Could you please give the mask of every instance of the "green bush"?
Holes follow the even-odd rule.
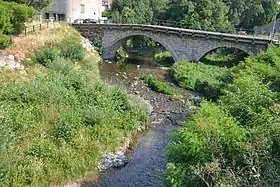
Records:
[[[167,52],[169,51],[166,51],[162,52],[155,54],[154,58],[153,58],[156,63],[160,65],[171,66],[174,62],[174,60],[171,54],[172,53]]]
[[[267,52],[263,52],[255,56],[250,57],[236,67],[230,69],[219,81],[222,81],[222,86],[219,94],[220,98],[216,105],[209,103],[202,103],[201,107],[197,111],[191,118],[190,122],[185,122],[183,127],[174,135],[173,142],[168,150],[169,159],[167,180],[170,185],[175,187],[196,186],[279,186],[280,176],[279,153],[280,147],[280,108],[279,103],[280,99],[279,88],[279,60],[280,48],[270,46]],[[199,71],[194,68],[197,74],[193,76],[195,80],[191,79],[190,73],[185,74],[184,71],[188,70],[183,67],[174,70],[178,78],[181,78],[181,83],[185,83],[186,87],[195,83],[202,79],[199,74]],[[212,72],[207,70],[202,71],[207,74],[203,77],[212,77],[211,73],[215,74],[215,71]]]
[[[209,186],[226,186],[230,182],[223,184],[223,181],[232,180],[230,177],[230,171],[234,172],[239,166],[243,164],[243,151],[245,148],[245,142],[247,138],[245,129],[241,128],[236,121],[215,104],[207,102],[203,102],[197,112],[192,116],[190,121],[184,123],[182,128],[173,135],[173,141],[168,150],[167,154],[170,161],[168,168],[168,175],[167,180],[173,187],[198,186],[206,186],[205,181],[208,182]]]
[[[11,38],[6,35],[17,35],[21,33],[24,30],[27,19],[32,17],[34,13],[34,10],[26,5],[20,4],[13,2],[6,2],[0,1],[0,49],[4,49],[5,48],[11,43],[10,39]]]
[[[260,78],[254,75],[252,75],[242,72],[244,73],[239,73],[233,83],[225,87],[224,91],[224,96],[222,96],[220,100],[220,104],[233,116],[244,125],[254,125],[259,124],[266,123],[270,116],[265,115],[268,109],[275,101],[275,94],[267,86],[263,84]]]
[[[79,63],[73,63],[68,59],[57,57],[57,51],[52,48],[48,48],[41,51],[37,59],[48,67],[43,73],[30,80],[17,84],[11,84],[0,89],[0,141],[1,145],[0,150],[0,186],[47,186],[80,177],[90,171],[97,171],[98,165],[103,153],[107,151],[114,151],[123,144],[124,137],[130,136],[134,132],[146,128],[148,115],[143,107],[135,104],[125,91],[105,83],[94,73],[98,72],[96,65],[88,65],[88,63],[96,64],[96,62],[90,61]]]
[[[24,25],[26,21],[34,15],[34,10],[31,8],[25,5],[16,3],[14,2],[0,2],[4,7],[5,9],[5,13],[9,18],[5,20],[9,20],[10,23],[6,23],[7,25],[11,25],[11,27],[5,27],[4,33],[7,34],[10,32],[11,32],[11,34],[17,35],[24,31],[25,25]],[[0,28],[0,29],[4,29],[2,28]]]
[[[34,59],[36,63],[42,64],[42,65],[46,66],[50,66],[59,55],[60,54],[60,50],[54,47],[50,46],[49,47],[41,50],[35,53]]]
[[[209,65],[206,65],[201,63],[179,62],[173,65],[170,71],[173,76],[174,77],[176,82],[182,87],[189,90],[192,90],[203,93],[207,99],[215,100],[219,97],[221,93],[221,89],[224,85],[224,81],[223,80],[225,76],[226,76],[228,72],[227,68],[218,67]]]
[[[10,45],[11,41],[10,37],[6,35],[1,34],[1,30],[0,33],[0,49],[3,49]]]
[[[148,75],[150,76],[142,76],[141,79],[143,79],[148,85],[151,89],[157,92],[167,94],[173,96],[171,95],[176,95],[176,90],[170,86],[166,83],[162,81],[157,77],[152,75]]]
[[[4,4],[0,2],[0,30],[3,35],[3,32],[7,33],[7,32],[11,31],[12,26],[10,22],[10,17],[7,10],[4,5]]]
[[[56,71],[61,73],[66,74],[70,73],[71,71],[74,67],[74,65],[70,60],[62,58],[63,57],[58,57],[55,55],[51,58],[53,58],[53,60],[47,59],[50,61],[45,65],[49,68]]]
[[[102,12],[102,17],[107,17],[107,18],[111,16],[111,12]]]
[[[85,53],[86,52],[85,49],[80,42],[80,41],[71,40],[62,44],[62,47],[60,47],[61,51],[61,56],[68,59],[72,60],[76,60],[81,61],[84,59]]]

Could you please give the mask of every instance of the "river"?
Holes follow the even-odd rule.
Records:
[[[150,116],[151,122],[149,130],[145,133],[137,138],[136,145],[132,148],[133,150],[128,163],[126,166],[118,169],[112,169],[102,174],[98,180],[94,182],[90,180],[83,182],[81,186],[88,187],[157,187],[164,186],[164,182],[162,174],[166,169],[167,161],[163,153],[170,142],[170,134],[179,127],[178,123],[182,120],[186,120],[188,113],[183,100],[175,101],[170,101],[167,95],[156,93],[146,86],[139,78],[143,74],[152,74],[160,77],[171,83],[167,71],[154,65],[153,61],[145,60],[130,60],[126,63],[112,63],[104,62],[100,69],[101,78],[109,82],[124,87],[129,93],[141,96],[141,97],[150,102],[153,107],[153,111]],[[191,94],[185,91],[184,90],[185,95]]]

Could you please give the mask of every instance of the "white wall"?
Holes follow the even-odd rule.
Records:
[[[102,6],[102,0],[54,0],[50,10],[51,12],[55,12],[61,14],[66,14],[66,19],[68,22],[72,22],[76,19],[93,19],[98,20],[98,19],[102,20],[107,18],[102,18],[102,12],[106,10],[104,6]],[[84,13],[81,12],[81,4],[84,4]]]

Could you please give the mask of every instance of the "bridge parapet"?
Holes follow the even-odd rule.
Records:
[[[204,31],[161,26],[151,25],[129,24],[73,24],[74,27],[85,36],[93,40],[96,39],[102,40],[102,45],[104,49],[104,58],[113,58],[116,52],[117,48],[123,44],[127,38],[137,35],[141,35],[149,37],[161,43],[165,48],[171,52],[175,61],[183,60],[198,61],[206,53],[216,48],[223,47],[232,47],[240,49],[248,53],[255,53],[261,50],[265,50],[270,43],[278,44],[278,41],[249,35],[240,35],[224,33]]]

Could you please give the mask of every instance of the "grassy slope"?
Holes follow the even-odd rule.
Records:
[[[178,63],[173,66],[173,74],[181,86],[187,89],[197,90],[196,85],[203,83],[220,91],[215,93],[218,102],[203,101],[196,113],[187,121],[183,123],[181,128],[174,134],[173,141],[170,145],[168,152],[169,159],[167,180],[170,185],[175,187],[198,186],[279,186],[280,177],[279,156],[280,128],[279,124],[280,110],[279,104],[280,100],[280,61],[279,57],[280,51],[280,47],[270,46],[267,51],[254,56],[250,56],[236,67],[229,69],[197,63],[197,64],[185,62]],[[226,80],[221,79],[226,72],[228,76]],[[209,94],[209,90],[203,89],[204,93]]]
[[[51,184],[58,184],[71,179],[83,176],[86,172],[96,171],[103,152],[116,150],[122,145],[126,137],[130,136],[132,132],[145,128],[147,123],[147,115],[143,108],[134,102],[125,91],[110,85],[100,80],[96,61],[97,57],[88,54],[83,62],[74,62],[64,59],[57,59],[51,68],[46,68],[37,64],[26,65],[26,72],[22,73],[7,70],[0,72],[0,77],[6,80],[0,84],[0,163],[0,186],[47,186]],[[60,27],[45,33],[43,38],[38,34],[30,36],[38,46],[26,44],[31,49],[25,49],[33,52],[38,49],[44,48],[47,43],[59,43],[70,38],[79,36],[72,28],[65,26]],[[16,43],[11,50],[23,49]],[[26,39],[18,42],[23,45]]]

